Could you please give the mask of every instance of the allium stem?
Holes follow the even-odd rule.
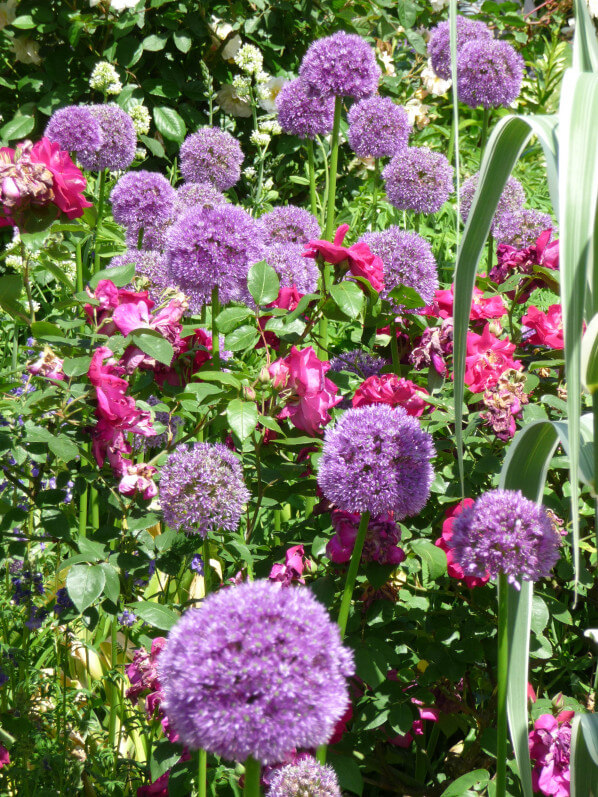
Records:
[[[198,797],[206,797],[207,793],[207,752],[201,748],[198,752],[198,781],[197,785],[198,789]]]
[[[488,108],[484,108],[483,114],[482,125],[481,137],[480,144],[480,164],[481,164],[483,157],[486,145],[488,133],[489,121],[490,115],[490,111]]]
[[[97,531],[99,527],[99,498],[98,493],[96,489],[92,487],[90,491],[90,522],[92,527],[94,531]]]
[[[310,197],[311,213],[317,217],[317,199],[315,173],[315,165],[313,143],[312,139],[306,139],[306,145],[308,160],[309,179],[310,187]]]
[[[498,577],[498,675],[497,698],[497,750],[496,797],[505,797],[506,793],[507,730],[507,713],[506,698],[508,678],[508,587],[507,576],[501,572]]]
[[[390,324],[390,335],[391,339],[390,341],[393,372],[398,375],[400,371],[400,366],[398,350],[396,321],[394,319]]]
[[[94,238],[94,273],[100,270],[100,254],[98,244],[98,229],[101,223],[103,214],[105,191],[105,185],[106,169],[101,169],[99,177],[99,187],[97,213]]]
[[[212,343],[212,359],[214,370],[220,370],[220,364],[219,335],[216,324],[216,319],[220,311],[218,286],[216,284],[212,291],[211,311],[212,311],[211,321]]]
[[[333,235],[335,223],[335,200],[337,176],[339,135],[342,104],[342,98],[337,96],[335,102],[333,129],[331,135],[330,176],[328,197],[326,219],[325,238],[330,241]]]
[[[79,241],[76,246],[75,255],[76,253],[76,288],[77,292],[83,292],[83,272],[82,261],[81,244]]]
[[[260,785],[261,765],[260,763],[251,757],[248,757],[245,762],[245,772],[244,797],[258,797],[261,793]]]
[[[338,624],[340,629],[341,639],[344,638],[352,597],[362,553],[370,518],[370,512],[366,511],[361,514],[360,524],[352,553],[341,602],[338,620]]]

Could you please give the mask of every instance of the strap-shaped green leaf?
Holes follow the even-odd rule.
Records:
[[[575,20],[575,29],[573,49],[573,68],[578,71],[587,72],[598,72],[598,42],[594,25],[590,17],[586,0],[574,0]]]
[[[598,716],[593,714],[582,714],[575,717],[572,724],[572,729],[570,759],[570,791],[571,797],[598,797]]]

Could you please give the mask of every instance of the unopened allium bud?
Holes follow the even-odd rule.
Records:
[[[129,115],[133,121],[133,125],[138,136],[145,135],[149,132],[150,126],[150,116],[149,111],[146,106],[142,104],[134,105],[129,112]]]
[[[108,62],[104,61],[96,64],[93,70],[89,81],[90,87],[94,90],[100,91],[105,94],[117,95],[121,92],[123,87],[115,67]]]

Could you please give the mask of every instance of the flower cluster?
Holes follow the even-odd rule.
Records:
[[[439,326],[426,328],[418,342],[409,355],[409,361],[417,370],[421,370],[425,367],[433,366],[437,373],[444,377],[448,374],[446,359],[453,353],[453,318],[445,318]]]
[[[506,338],[501,340],[490,332],[490,325],[486,324],[481,335],[469,331],[467,337],[465,383],[473,393],[480,393],[496,385],[501,374],[509,369],[518,370],[522,369],[522,363],[518,360],[511,359],[516,347]]]
[[[528,396],[525,392],[525,375],[513,369],[508,369],[499,376],[496,384],[484,390],[483,399],[485,411],[480,415],[492,429],[498,438],[502,440],[509,440],[514,436],[516,428],[515,419],[521,417],[523,406],[529,402]]]
[[[384,268],[381,258],[373,254],[366,242],[360,241],[348,247],[343,246],[343,242],[350,225],[344,224],[337,229],[332,243],[325,240],[310,240],[303,255],[310,258],[321,257],[325,262],[343,266],[354,276],[367,279],[376,291],[384,290]]]
[[[448,198],[453,189],[453,178],[454,170],[444,155],[424,147],[409,147],[397,153],[383,171],[383,175],[387,199],[395,208],[429,214],[438,211]]]
[[[399,526],[388,513],[370,518],[361,558],[361,562],[375,562],[385,565],[397,565],[406,559],[404,551],[398,546],[401,536],[401,531]],[[326,545],[326,554],[334,563],[342,563],[350,561],[358,531],[360,520],[360,514],[337,510],[333,510],[332,515],[332,525],[336,533]]]
[[[333,357],[330,361],[330,369],[333,371],[346,371],[360,376],[365,379],[371,376],[378,375],[388,363],[384,358],[372,355],[360,349],[356,349]]]
[[[221,191],[231,187],[240,180],[241,167],[244,157],[238,141],[228,133],[218,128],[206,127],[187,137],[180,148],[180,164],[181,172],[186,182],[208,182]]]
[[[547,229],[540,234],[535,242],[522,249],[505,244],[500,244],[497,248],[497,265],[490,271],[489,276],[494,282],[500,285],[504,282],[514,273],[519,273],[523,276],[516,291],[507,294],[512,300],[516,294],[520,303],[527,300],[534,289],[543,285],[545,279],[540,269],[559,270],[559,240],[551,240],[552,229]]]
[[[390,157],[407,148],[408,141],[411,129],[406,111],[401,107],[396,105],[390,98],[375,95],[363,99],[353,105],[348,114],[349,127],[347,133],[349,144],[357,156],[365,158],[370,157]]]
[[[352,407],[367,406],[373,404],[386,404],[392,407],[401,405],[412,417],[418,417],[422,415],[426,407],[425,395],[428,395],[428,391],[409,380],[391,373],[380,375],[372,375],[365,380],[355,393],[352,400]]]
[[[521,320],[526,330],[523,335],[526,344],[546,346],[553,349],[564,349],[563,318],[562,307],[559,303],[550,306],[545,314],[533,305],[530,305]]]
[[[314,97],[328,96],[333,95],[339,97],[347,96],[356,99],[360,99],[376,93],[381,72],[377,65],[374,51],[368,43],[359,36],[340,31],[335,34],[315,41],[311,44],[300,65],[299,75],[307,94]]]
[[[318,135],[326,135],[330,133],[333,127],[334,107],[334,98],[328,95],[313,97],[308,95],[305,86],[299,78],[285,84],[276,98],[276,105],[280,126],[284,132],[303,138],[313,139]]]
[[[445,551],[447,559],[447,571],[449,576],[464,582],[469,589],[486,584],[490,580],[490,575],[487,571],[482,577],[467,575],[465,574],[462,567],[456,562],[451,544],[455,519],[465,509],[473,506],[474,502],[472,498],[466,498],[445,512],[445,519],[443,523],[441,537],[435,541],[435,545]]]
[[[306,795],[317,795],[317,797],[341,797],[341,792],[336,775],[332,767],[320,764],[313,758],[309,757],[287,765],[278,769],[271,780],[269,789],[266,797],[302,797]]]

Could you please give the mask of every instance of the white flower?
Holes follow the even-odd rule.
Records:
[[[272,135],[278,135],[282,133],[282,129],[278,121],[272,119],[270,120],[266,120],[260,123],[259,128],[260,131],[269,133]]]
[[[441,11],[449,5],[449,0],[431,0],[432,10],[437,13]]]
[[[429,106],[425,105],[417,98],[413,98],[406,103],[404,107],[408,114],[409,122],[412,126],[417,126],[420,130],[427,125],[430,121],[428,114]]]
[[[383,51],[378,53],[378,58],[382,65],[384,69],[384,74],[388,76],[395,76],[396,72],[392,53]]]
[[[238,98],[243,98],[249,97],[250,93],[251,85],[251,78],[247,76],[240,75],[236,75],[233,80],[233,87]]]
[[[115,67],[108,62],[104,61],[97,63],[92,72],[89,82],[90,87],[95,90],[98,90],[105,94],[119,94],[122,90],[123,86],[116,71]]]
[[[134,8],[137,4],[139,0],[110,0],[110,7],[112,11],[118,13],[126,9],[130,9]]]
[[[127,112],[133,122],[133,125],[138,136],[145,135],[149,132],[150,126],[150,113],[146,106],[142,104],[136,104]]]
[[[427,92],[436,96],[441,96],[446,94],[451,87],[452,83],[451,79],[447,80],[441,79],[434,71],[432,67],[431,59],[428,59],[427,66],[422,70],[421,77],[422,81]]]
[[[233,116],[244,117],[246,118],[252,116],[252,111],[250,103],[243,99],[237,96],[235,89],[232,85],[226,84],[216,94],[216,99],[218,104],[223,111]]]
[[[584,632],[584,636],[590,638],[593,642],[598,643],[598,629],[588,629]]]
[[[0,30],[13,22],[16,17],[16,4],[17,0],[7,0],[7,2],[0,3]]]
[[[16,60],[26,64],[30,63],[37,65],[41,64],[41,58],[39,55],[39,43],[27,36],[21,36],[14,39],[12,45]]]
[[[257,146],[267,147],[271,141],[271,137],[268,133],[264,132],[256,131],[252,131],[250,138],[251,143]]]
[[[246,167],[243,171],[243,175],[247,180],[251,181],[255,178],[256,174],[256,170],[254,167],[250,166],[251,167]]]
[[[598,19],[598,0],[586,0],[588,6],[589,14],[594,18]]]
[[[228,41],[224,47],[221,54],[223,59],[228,61],[234,59],[236,55],[240,49],[242,45],[242,38],[238,35],[236,35]]]
[[[271,77],[270,79],[258,86],[259,105],[265,110],[271,113],[275,113],[277,109],[276,106],[276,98],[287,81],[284,77]]]
[[[258,48],[250,44],[244,44],[238,51],[234,57],[234,61],[239,68],[248,74],[253,74],[257,75],[262,69],[263,63],[263,57]]]

